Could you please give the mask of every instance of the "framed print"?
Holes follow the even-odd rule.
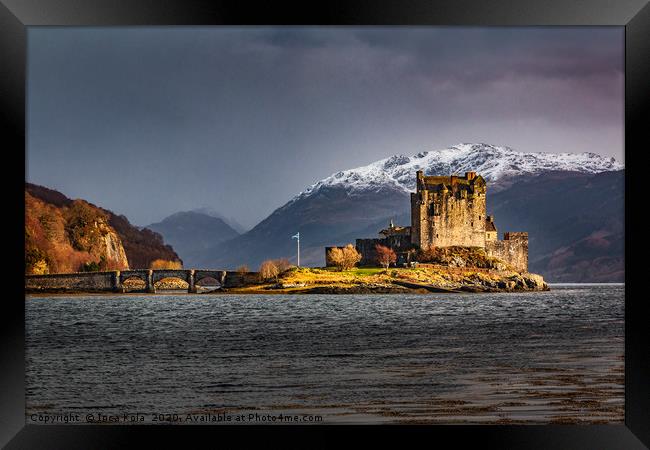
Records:
[[[4,319],[2,443],[9,448],[118,446],[135,436],[190,439],[196,433],[248,440],[258,434],[281,444],[292,438],[335,443],[330,430],[363,431],[379,440],[411,433],[429,439],[473,440],[500,448],[642,448],[649,445],[647,327],[643,324],[645,300],[635,276],[640,266],[642,155],[646,132],[650,8],[645,1],[569,3],[501,2],[352,2],[284,8],[223,2],[59,2],[1,0],[2,121],[12,214],[6,221],[12,236]]]

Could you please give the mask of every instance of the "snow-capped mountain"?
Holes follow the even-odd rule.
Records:
[[[324,187],[344,187],[350,195],[390,187],[407,192],[415,191],[415,172],[422,169],[426,175],[442,175],[457,174],[462,176],[467,171],[475,171],[491,183],[506,178],[523,175],[533,175],[549,171],[568,171],[593,174],[603,172],[620,170],[625,168],[613,158],[607,158],[594,153],[529,153],[519,152],[507,147],[502,147],[481,143],[459,144],[446,149],[418,153],[414,156],[396,155],[377,161],[365,166],[338,172],[314,184],[294,198],[294,201],[310,195]]]
[[[614,160],[591,153],[567,154],[521,153],[508,148],[481,144],[462,144],[444,150],[425,152],[410,157],[399,155],[390,157],[359,168],[339,172],[316,183],[279,208],[249,231],[232,239],[205,249],[197,264],[206,267],[233,268],[243,264],[256,269],[264,259],[285,258],[295,261],[295,241],[289,238],[297,232],[301,232],[301,263],[318,267],[324,263],[324,246],[352,244],[356,238],[376,237],[378,231],[392,221],[401,225],[410,225],[410,192],[415,189],[415,171],[422,170],[428,175],[445,175],[475,171],[488,180],[488,213],[494,214],[498,230],[529,231],[529,263],[532,272],[540,273],[550,280],[591,282],[620,281],[623,275],[623,203],[624,177],[623,166]]]

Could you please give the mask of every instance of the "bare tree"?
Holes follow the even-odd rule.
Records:
[[[397,260],[396,254],[393,249],[382,245],[375,245],[376,256],[376,262],[387,270],[391,263],[395,263]]]
[[[361,259],[361,255],[355,248],[351,243],[342,248],[337,247],[330,249],[329,258],[332,263],[340,270],[348,270],[354,267]]]
[[[340,271],[343,265],[343,253],[340,247],[334,247],[329,249],[327,258],[329,262],[327,263],[337,267]]]
[[[241,273],[239,274],[244,274],[250,272],[249,267],[245,264],[238,267],[237,266],[236,272]]]
[[[277,266],[275,261],[269,260],[265,260],[261,265],[259,270],[260,278],[264,281],[274,279],[277,281],[277,278],[280,272]]]
[[[288,259],[284,258],[279,259],[273,261],[278,269],[280,275],[281,274],[289,270],[292,266]]]
[[[344,247],[343,251],[345,264],[344,268],[347,270],[351,269],[359,263],[362,258],[362,256],[356,249],[352,244],[349,244]]]

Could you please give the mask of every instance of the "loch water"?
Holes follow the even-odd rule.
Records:
[[[238,295],[214,294],[35,295],[26,297],[26,423],[43,423],[43,417],[76,416],[84,423],[106,417],[150,423],[171,422],[227,423],[226,417],[246,416],[251,422],[274,421],[281,414],[296,421],[328,423],[622,423],[624,410],[624,285],[551,285],[551,292],[481,294],[347,295]]]

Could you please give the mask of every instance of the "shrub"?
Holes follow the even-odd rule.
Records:
[[[100,271],[100,265],[98,262],[94,261],[88,261],[90,262],[83,263],[80,268],[80,271],[85,272],[95,272]]]
[[[150,267],[152,269],[162,269],[173,270],[182,269],[182,264],[180,261],[174,260],[175,261],[160,259],[156,259],[151,262]]]
[[[340,270],[348,270],[354,267],[361,259],[361,255],[355,248],[351,243],[342,248],[337,247],[330,249],[330,259],[333,264]]]
[[[32,270],[31,273],[37,275],[49,274],[49,268],[45,260],[40,260],[32,266]]]
[[[376,256],[376,260],[378,264],[386,269],[393,263],[397,262],[397,256],[393,249],[382,245],[375,245]]]

